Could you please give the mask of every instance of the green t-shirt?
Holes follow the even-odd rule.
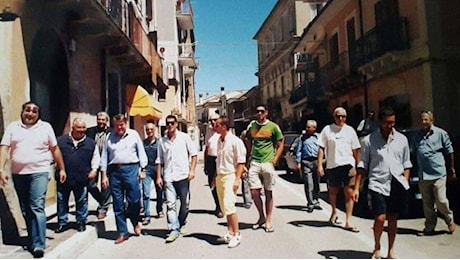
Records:
[[[281,130],[277,124],[273,122],[269,121],[265,122],[264,124],[260,124],[256,121],[252,121],[249,125],[247,129],[247,138],[251,141],[252,145],[251,156],[252,160],[259,163],[271,162],[273,160],[275,153],[276,142],[283,139],[283,135]]]

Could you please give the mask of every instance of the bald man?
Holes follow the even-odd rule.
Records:
[[[76,204],[76,219],[78,227],[78,231],[82,232],[86,230],[86,226],[88,213],[87,186],[90,180],[95,178],[100,161],[100,157],[98,149],[94,140],[86,137],[86,124],[83,119],[78,117],[73,120],[71,132],[62,136],[57,139],[58,145],[62,153],[67,174],[67,178],[65,182],[61,183],[57,182],[57,203],[58,225],[54,233],[60,233],[66,230],[68,222],[69,200],[70,192],[73,192]]]

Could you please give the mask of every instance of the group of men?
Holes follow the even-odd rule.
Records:
[[[56,166],[58,201],[58,226],[55,232],[64,232],[68,223],[68,200],[71,191],[75,195],[78,231],[84,231],[88,214],[87,192],[91,193],[99,201],[98,218],[105,218],[111,194],[118,235],[115,244],[121,244],[130,237],[127,225],[127,217],[131,222],[135,235],[141,235],[141,223],[147,226],[150,222],[150,196],[151,182],[155,182],[157,197],[157,217],[164,217],[162,204],[165,197],[167,221],[169,233],[165,242],[172,242],[185,233],[190,199],[190,181],[194,180],[197,161],[197,148],[189,135],[178,130],[177,118],[172,115],[166,117],[166,134],[160,138],[155,137],[157,129],[154,123],[145,124],[146,138],[142,140],[137,131],[127,128],[127,117],[122,114],[113,116],[113,128],[108,127],[109,116],[103,112],[97,113],[97,127],[87,129],[84,120],[78,117],[73,120],[71,133],[56,138],[50,125],[40,119],[40,108],[35,102],[27,102],[22,106],[21,119],[9,124],[1,141],[0,154],[0,181],[3,186],[9,182],[4,169],[9,153],[13,180],[26,222],[30,241],[27,247],[35,257],[44,257],[46,221],[44,209],[51,153]],[[422,195],[425,218],[425,228],[418,235],[429,235],[434,233],[438,212],[447,224],[449,233],[454,232],[455,226],[446,193],[446,182],[456,180],[452,145],[447,132],[434,125],[433,113],[427,110],[421,113],[422,128],[417,134],[410,148],[407,138],[395,129],[396,115],[393,109],[385,107],[378,112],[378,128],[367,135],[360,142],[354,129],[346,124],[347,113],[344,108],[338,107],[333,111],[334,123],[327,125],[318,135],[316,120],[307,120],[306,132],[299,141],[296,152],[297,169],[303,176],[308,213],[321,208],[319,201],[319,177],[327,175],[329,200],[332,209],[329,222],[332,226],[341,224],[336,210],[337,196],[341,187],[344,191],[346,217],[343,229],[355,232],[360,230],[351,222],[354,203],[358,201],[362,179],[368,177],[372,209],[375,217],[373,230],[375,241],[372,257],[381,258],[380,241],[385,221],[388,221],[388,258],[395,258],[394,246],[398,217],[406,211],[411,163],[409,151],[413,150],[417,158],[420,191]],[[246,180],[259,216],[252,229],[264,228],[267,233],[274,232],[273,219],[273,193],[276,177],[275,167],[283,151],[283,134],[278,125],[269,120],[266,106],[258,105],[256,111],[256,119],[249,124],[241,139],[231,133],[228,117],[215,115],[210,117],[211,130],[205,138],[205,170],[214,199],[216,216],[227,218],[227,233],[218,239],[232,248],[240,245],[242,237],[239,228],[236,207],[236,194],[242,178]],[[249,197],[245,196],[246,205],[250,207]],[[449,158],[447,170],[444,155]],[[100,177],[101,191],[96,187]],[[144,217],[142,223],[140,216],[143,207]],[[181,202],[177,212],[177,200]]]
[[[446,195],[446,181],[456,181],[453,148],[447,132],[434,125],[433,113],[429,111],[424,111],[420,114],[422,127],[417,133],[412,141],[410,146],[407,138],[395,129],[396,117],[395,111],[390,107],[385,107],[380,110],[378,116],[378,122],[367,122],[366,125],[374,124],[373,129],[365,134],[360,142],[354,129],[346,124],[347,113],[343,107],[338,107],[333,111],[334,123],[326,126],[319,135],[316,131],[316,121],[308,120],[306,126],[306,132],[301,138],[296,149],[296,156],[297,168],[303,177],[307,202],[307,212],[311,212],[316,208],[321,209],[318,202],[319,190],[319,176],[327,175],[329,202],[332,208],[329,221],[332,226],[341,224],[337,215],[336,207],[338,188],[343,187],[345,198],[345,205],[346,217],[344,229],[354,232],[359,232],[358,228],[351,224],[351,220],[354,203],[358,201],[362,179],[367,177],[369,181],[368,185],[373,213],[375,217],[373,229],[375,242],[372,258],[381,258],[381,247],[380,240],[384,227],[384,223],[388,220],[388,258],[395,258],[394,243],[397,230],[397,221],[400,215],[407,213],[408,194],[411,163],[410,150],[415,153],[418,166],[419,186],[423,201],[423,209],[425,217],[425,228],[416,235],[422,236],[433,234],[436,225],[438,213],[443,218],[448,227],[448,232],[452,234],[455,230],[455,225]],[[373,120],[373,111],[367,120]],[[448,157],[447,169],[444,157]]]

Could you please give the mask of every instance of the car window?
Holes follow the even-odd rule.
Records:
[[[297,135],[288,135],[284,137],[284,143],[290,145],[292,144],[295,139],[296,139]]]

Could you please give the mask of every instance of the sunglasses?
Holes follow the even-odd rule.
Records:
[[[256,110],[257,113],[265,113],[265,110]]]
[[[334,117],[341,119],[341,118],[345,118],[348,116],[344,115],[337,115]]]
[[[175,124],[175,121],[166,121],[166,125],[169,126],[171,126]]]
[[[208,121],[212,122],[216,122],[218,120],[216,119],[211,119]]]

